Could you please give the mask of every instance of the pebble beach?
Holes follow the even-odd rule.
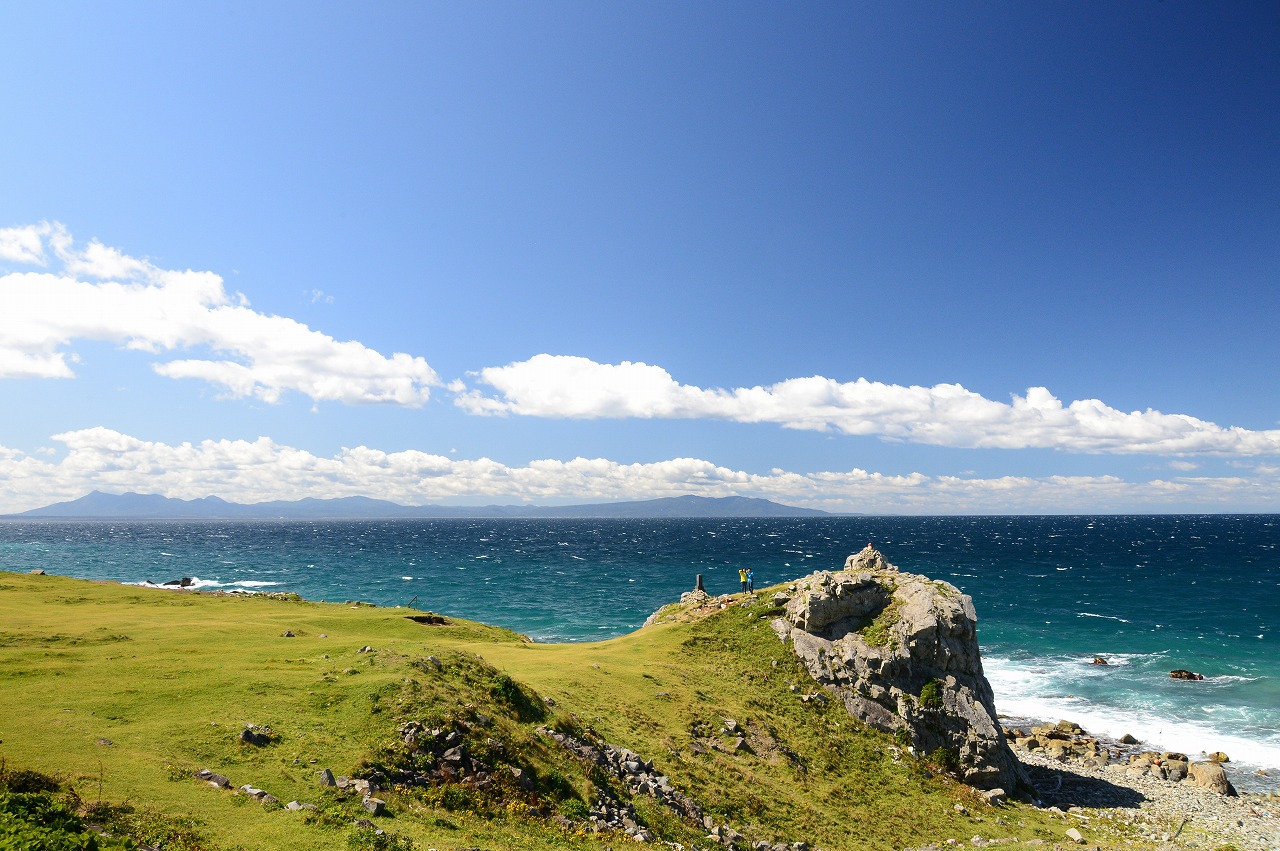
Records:
[[[1119,825],[1131,825],[1160,848],[1219,849],[1229,845],[1241,851],[1275,851],[1280,848],[1280,798],[1273,794],[1245,793],[1229,797],[1187,782],[1175,782],[1132,773],[1119,762],[1103,768],[1074,761],[1066,764],[1050,757],[1020,751],[1017,755],[1027,769],[1045,807],[1055,807],[1063,811],[1064,831],[1074,826],[1086,840],[1086,845],[1105,845],[1117,838]]]

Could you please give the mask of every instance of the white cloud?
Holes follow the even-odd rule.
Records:
[[[0,447],[0,514],[79,497],[91,490],[148,492],[186,499],[214,495],[238,502],[314,497],[371,496],[405,504],[483,502],[547,504],[657,498],[691,493],[708,496],[742,495],[839,512],[930,514],[955,513],[1079,513],[1187,511],[1273,511],[1280,507],[1280,469],[1226,477],[1194,477],[1133,481],[1110,476],[999,477],[993,478],[882,474],[859,469],[805,473],[775,469],[763,474],[737,470],[693,457],[627,464],[601,458],[543,459],[512,467],[487,458],[461,459],[415,450],[388,452],[360,445],[325,457],[262,437],[255,440],[212,440],[174,445],[143,440],[99,426],[52,437],[66,449],[59,459]]]
[[[284,392],[297,391],[319,401],[423,405],[440,379],[423,358],[400,353],[387,357],[355,341],[341,342],[292,319],[252,311],[243,296],[227,294],[221,277],[211,272],[166,270],[95,241],[79,251],[61,224],[0,230],[0,257],[32,265],[47,266],[46,243],[63,266],[60,271],[11,272],[0,276],[0,377],[73,378],[75,341],[103,341],[154,355],[181,350],[202,356],[155,362],[154,371],[167,377],[200,379],[220,387],[228,396],[278,401]]]
[[[0,228],[0,260],[4,260],[33,265],[44,265],[46,261],[42,239],[50,233],[52,226],[47,223],[41,224],[7,228]]]
[[[975,448],[1051,448],[1088,453],[1280,455],[1280,430],[1255,431],[1218,425],[1186,415],[1165,414],[1155,410],[1122,412],[1092,398],[1064,404],[1043,387],[1031,388],[1007,403],[990,400],[955,383],[929,387],[892,385],[860,379],[844,383],[818,376],[791,379],[766,387],[708,389],[680,384],[663,368],[642,363],[600,364],[585,358],[540,354],[526,361],[480,370],[474,377],[496,393],[451,384],[458,407],[475,414],[576,418],[707,418],[749,423],[774,423],[789,428],[878,436],[884,439],[944,446]]]

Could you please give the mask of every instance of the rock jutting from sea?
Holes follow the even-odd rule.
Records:
[[[1029,789],[1028,781],[998,722],[992,690],[983,672],[976,632],[976,615],[972,599],[951,584],[898,570],[870,545],[848,559],[842,571],[819,571],[801,579],[776,598],[786,611],[771,623],[778,636],[790,646],[814,678],[843,702],[850,714],[874,728],[894,734],[917,753],[931,757],[977,788],[1013,792]]]

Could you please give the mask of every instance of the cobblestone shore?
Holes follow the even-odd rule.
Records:
[[[1149,775],[1137,776],[1120,763],[1101,767],[1074,760],[1068,763],[1034,753],[1017,753],[1031,777],[1043,806],[1062,809],[1064,822],[1069,822],[1085,837],[1087,846],[1108,845],[1117,840],[1122,825],[1132,826],[1159,848],[1214,849],[1231,846],[1242,851],[1278,851],[1280,847],[1280,797],[1252,794],[1228,797],[1189,783],[1164,780]]]

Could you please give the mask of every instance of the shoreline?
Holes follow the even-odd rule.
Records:
[[[1243,851],[1273,851],[1280,846],[1280,791],[1267,794],[1243,793],[1233,798],[1185,781],[1172,781],[1130,774],[1120,762],[1104,768],[1071,762],[1014,749],[1014,753],[1027,772],[1044,808],[1061,812],[1063,820],[1080,830],[1090,843],[1107,842],[1115,835],[1114,821],[1141,832],[1148,840],[1187,848],[1216,849],[1225,843]]]
[[[1280,793],[1280,771],[1239,761],[1233,757],[1230,761],[1221,764],[1228,778],[1240,793]],[[1210,762],[1208,752],[1198,752],[1182,751],[1173,743],[1142,739],[1130,745],[1113,736],[1085,731],[1084,735],[1095,740],[1105,749],[1123,761],[1115,764],[1126,764],[1130,756],[1145,752],[1174,752],[1185,753],[1194,762]],[[1029,729],[1036,726],[1057,724],[1059,719],[1052,719],[1000,713],[998,717],[1003,728]],[[1015,754],[1021,758],[1028,755],[1026,751],[1014,747]],[[1266,772],[1259,776],[1258,771]]]
[[[94,580],[132,587],[230,597],[263,597],[344,606],[356,605],[392,609],[407,608],[399,604],[389,605],[353,600],[338,601],[309,599],[291,591],[282,591],[271,588],[276,583],[262,583],[257,587],[227,587],[214,580],[203,580],[198,577],[186,577],[161,583],[146,581]],[[1223,767],[1233,785],[1242,793],[1273,792],[1280,795],[1280,770],[1265,766],[1266,773],[1260,777],[1253,772],[1261,767],[1234,759],[1230,762],[1224,763]],[[1127,745],[1110,735],[1094,735],[1100,744],[1127,760],[1128,756],[1145,750],[1178,751],[1182,747],[1177,742],[1142,740],[1133,745]],[[1001,713],[998,717],[1004,727],[1028,727],[1056,723],[1056,719],[1023,715],[1010,715]],[[1205,761],[1207,752],[1188,752],[1194,761]],[[592,641],[565,641],[561,642],[537,642],[555,644],[586,644]],[[740,594],[728,593],[716,597],[736,599]],[[508,630],[512,628],[481,621],[476,622]],[[1025,751],[1014,749],[1015,754],[1021,759],[1027,756]],[[760,589],[756,594],[763,593],[769,589]],[[610,639],[595,639],[602,642]]]
[[[347,605],[357,604],[392,609],[405,608],[401,605],[386,605],[355,600],[338,601],[328,600],[311,600],[294,592],[276,590],[266,583],[253,587],[228,587],[214,580],[202,580],[197,576],[163,583],[102,580],[128,586],[223,596],[254,596],[301,600],[307,602]],[[1242,792],[1273,791],[1280,793],[1280,767],[1264,766],[1238,760],[1233,755],[1233,760],[1223,766],[1233,785]],[[1203,761],[1207,756],[1207,751],[1183,751],[1184,746],[1176,741],[1157,741],[1144,739],[1137,745],[1125,745],[1113,736],[1095,735],[1099,742],[1105,744],[1110,750],[1119,752],[1127,759],[1129,754],[1149,750],[1186,752],[1198,761]],[[1056,719],[1036,716],[1000,714],[1000,722],[1006,726],[1031,726],[1056,723]],[[594,639],[585,641],[537,642],[555,644],[585,644],[609,639]],[[1257,769],[1265,769],[1267,774],[1259,778],[1253,772]],[[738,594],[730,593],[716,596],[736,598]],[[190,580],[190,585],[173,584]],[[489,621],[476,621],[490,626]],[[499,628],[514,629],[498,624]],[[1020,757],[1025,753],[1014,750]],[[757,593],[762,593],[769,589],[761,589]]]
[[[1240,851],[1272,851],[1280,846],[1280,797],[1247,794],[1231,799],[1191,784],[1130,775],[1121,762],[1102,769],[1015,750],[1014,755],[1030,774],[1043,810],[1065,829],[1076,828],[1092,843],[1111,847],[1115,827],[1135,829],[1153,843],[1167,842],[1166,835],[1176,838],[1178,848],[1217,849],[1228,842]],[[151,585],[162,590],[177,590],[222,597],[275,596],[271,593],[243,594],[217,589]],[[1018,810],[982,810],[985,820],[1003,824],[1002,818],[1018,819]],[[110,580],[86,580],[124,587],[140,588],[144,586]],[[387,611],[402,607],[376,606]],[[1006,726],[1014,719],[1001,718]],[[345,604],[328,602],[335,607]]]

